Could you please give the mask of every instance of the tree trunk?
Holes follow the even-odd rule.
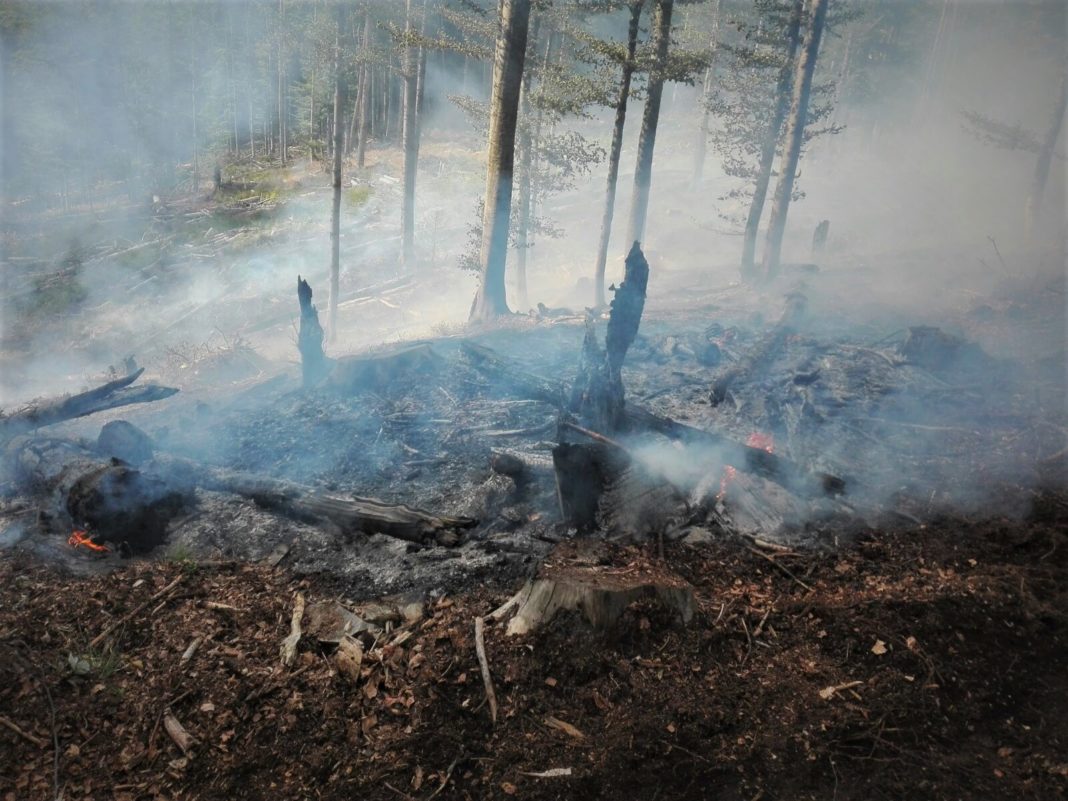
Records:
[[[415,198],[418,156],[418,142],[419,132],[417,127],[418,73],[419,69],[417,48],[413,46],[411,39],[414,35],[412,20],[412,0],[407,0],[405,29],[406,41],[405,45],[403,79],[404,83],[402,136],[403,158],[402,246],[402,268],[409,272],[415,270],[415,249],[414,238],[415,216]]]
[[[628,235],[628,242],[639,242],[643,239],[649,203],[654,149],[664,82],[664,74],[670,42],[671,17],[673,8],[673,0],[656,0],[654,20],[654,48],[656,56],[650,73],[639,141]]]
[[[520,309],[528,308],[528,299],[526,275],[527,253],[529,246],[528,236],[532,213],[531,202],[534,137],[532,130],[533,121],[530,117],[531,111],[530,98],[532,71],[528,69],[524,71],[520,94],[520,121],[517,134],[519,157],[518,181],[519,202],[516,237],[516,257],[517,303]],[[540,25],[540,15],[536,15],[529,38],[532,42],[536,42]]]
[[[369,12],[365,12],[363,35],[363,52],[364,62],[361,72],[361,82],[359,102],[359,117],[358,140],[356,151],[357,168],[363,169],[365,165],[365,156],[367,144],[371,129],[371,107],[370,102],[373,89],[372,78],[373,65],[370,61],[371,31],[371,17]]]
[[[337,8],[337,24],[335,40],[334,65],[333,142],[333,188],[331,234],[330,288],[328,321],[329,341],[336,342],[337,330],[337,310],[339,290],[340,232],[340,216],[343,150],[343,117],[342,113],[343,93],[343,75],[341,61],[340,36],[344,6],[339,4]]]
[[[480,259],[481,267],[481,285],[472,307],[471,318],[485,320],[509,313],[506,297],[505,273],[511,205],[516,128],[531,5],[531,0],[503,0],[501,10],[501,28],[496,44],[491,102],[491,114],[487,150],[487,174]]]
[[[1052,120],[1037,160],[1031,189],[1026,202],[1026,224],[1028,237],[1034,232],[1039,216],[1052,161],[1055,146],[1061,131],[1068,101],[1068,77],[1063,77]]]
[[[710,114],[709,107],[714,80],[714,68],[718,41],[720,14],[720,0],[713,0],[712,7],[712,32],[709,47],[709,64],[705,72],[702,88],[701,103],[701,120],[698,137],[695,149],[693,186],[699,185],[702,179],[708,139]]]
[[[762,270],[764,280],[770,280],[778,271],[788,210],[793,190],[806,122],[812,82],[827,10],[828,0],[813,0],[811,15],[803,50],[797,64],[792,102],[784,134],[784,150],[781,170],[773,202],[765,246]]]
[[[628,31],[628,41],[627,58],[622,67],[622,73],[608,164],[608,175],[595,271],[595,307],[600,308],[605,305],[605,291],[604,287],[607,256],[614,214],[614,206],[627,108],[635,62],[640,16],[646,0],[633,0],[630,4],[630,19]]]
[[[297,287],[300,316],[297,344],[301,357],[303,385],[310,388],[319,383],[331,371],[332,363],[325,355],[323,349],[324,333],[318,318],[318,312],[312,301],[313,294],[310,285],[298,275],[298,283]]]
[[[790,90],[800,34],[801,19],[803,12],[803,0],[794,0],[787,33],[787,52],[779,75],[774,112],[762,144],[758,172],[745,228],[741,270],[743,280],[749,280],[753,277],[756,245],[760,221],[763,211],[780,133],[790,102]]]
[[[277,71],[278,138],[278,149],[281,163],[285,166],[287,159],[286,124],[284,89],[284,64],[283,39],[285,26],[284,15],[285,11],[284,0],[279,0],[279,22],[276,65]]]

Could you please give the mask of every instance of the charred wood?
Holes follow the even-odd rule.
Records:
[[[0,443],[38,428],[124,406],[161,400],[176,394],[179,389],[154,385],[130,387],[145,372],[142,368],[122,378],[109,382],[89,391],[61,398],[41,400],[24,409],[9,416],[0,418]]]
[[[807,302],[805,296],[799,293],[792,293],[787,299],[783,313],[779,321],[742,360],[724,371],[714,381],[710,394],[710,401],[713,406],[717,406],[725,400],[730,389],[735,384],[750,383],[760,378],[779,354],[790,335],[794,333],[805,313]]]
[[[315,386],[327,376],[331,369],[331,362],[327,358],[323,350],[324,331],[320,323],[316,307],[312,302],[312,290],[307,281],[298,275],[297,290],[300,312],[300,319],[298,335],[298,349],[301,355],[303,382],[305,387]]]
[[[24,437],[12,441],[6,453],[18,487],[28,492],[46,496],[41,516],[62,530],[85,529],[95,543],[109,542],[133,553],[148,552],[163,542],[167,524],[188,502],[190,494],[176,488],[161,478],[134,468],[118,459],[103,458],[74,442],[62,439]]]
[[[420,544],[454,545],[459,543],[461,530],[472,527],[477,522],[471,518],[441,516],[401,504],[389,504],[376,499],[359,497],[341,498],[324,494],[311,487],[287,481],[214,467],[175,457],[157,457],[152,468],[168,478],[172,484],[187,491],[197,488],[235,494],[249,499],[263,507],[295,519],[314,522],[327,521],[337,526],[345,533],[381,534]]]
[[[621,429],[625,422],[625,404],[621,370],[628,350],[636,337],[644,308],[649,275],[649,265],[636,241],[626,259],[624,280],[618,288],[610,287],[615,294],[611,307],[604,350],[597,341],[592,318],[588,317],[579,370],[571,396],[571,408],[583,422],[595,429],[609,432]]]
[[[840,477],[821,472],[810,472],[788,459],[760,448],[745,445],[715,432],[703,430],[656,414],[637,404],[628,403],[625,414],[626,428],[632,432],[653,431],[685,444],[707,446],[715,449],[722,461],[739,469],[755,473],[776,482],[801,495],[810,496],[844,494],[848,483]],[[564,409],[566,393],[563,385],[524,370],[514,362],[484,346],[466,342],[461,345],[463,355],[471,366],[501,386],[526,397],[545,401]]]

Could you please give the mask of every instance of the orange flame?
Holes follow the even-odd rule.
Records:
[[[75,548],[83,546],[97,552],[105,552],[110,551],[108,547],[96,543],[91,540],[87,531],[80,529],[74,529],[68,540],[68,544]]]
[[[755,432],[750,434],[746,441],[746,446],[762,449],[769,453],[774,453],[774,440],[773,435],[760,432]],[[719,491],[716,497],[716,501],[721,501],[725,497],[727,490],[737,473],[736,467],[727,465],[724,470]]]

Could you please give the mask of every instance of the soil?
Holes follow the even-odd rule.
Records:
[[[608,546],[608,565],[653,564],[694,584],[698,613],[686,628],[653,602],[635,604],[611,633],[592,632],[578,616],[562,616],[530,635],[509,639],[498,624],[487,627],[486,646],[501,711],[492,725],[473,644],[473,618],[493,611],[518,585],[488,585],[452,596],[431,595],[423,618],[366,640],[362,671],[357,682],[338,672],[331,646],[303,638],[295,664],[283,669],[278,657],[298,590],[311,602],[335,598],[337,580],[237,562],[135,561],[105,575],[73,577],[24,553],[5,552],[0,565],[0,799],[68,799],[468,799],[496,798],[757,799],[1063,799],[1068,785],[1068,604],[1068,504],[1062,495],[1048,495],[1027,520],[946,520],[907,530],[876,530],[832,553],[762,550],[743,540],[718,538],[696,547],[668,541],[662,563],[655,548]],[[184,754],[161,723],[168,710],[194,740]],[[178,577],[181,583],[155,601],[149,599]],[[200,646],[185,664],[181,656],[198,637]]]

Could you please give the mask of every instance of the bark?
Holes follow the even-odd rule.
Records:
[[[631,82],[634,70],[640,16],[646,0],[633,0],[630,4],[630,18],[628,30],[627,59],[623,64],[619,94],[617,102],[612,141],[610,148],[604,211],[603,211],[595,272],[595,307],[600,308],[605,304],[604,283],[608,250],[614,213],[614,207],[623,137]]]
[[[1064,76],[1062,81],[1053,116],[1037,160],[1035,171],[1030,192],[1026,202],[1026,214],[1027,234],[1030,235],[1034,230],[1038,220],[1053,157],[1055,146],[1061,131],[1068,101],[1068,76]]]
[[[795,0],[787,29],[787,48],[785,60],[779,74],[774,112],[762,143],[758,172],[745,228],[741,270],[743,280],[751,280],[754,271],[756,245],[760,221],[762,216],[780,132],[790,104],[790,91],[800,34],[801,19],[803,12],[803,0]]]
[[[531,5],[531,0],[503,0],[501,11],[501,28],[496,45],[491,103],[491,115],[487,151],[487,174],[480,259],[481,269],[481,284],[472,308],[471,318],[486,320],[509,313],[506,297],[505,272],[511,207],[516,127]]]
[[[107,383],[94,389],[74,395],[37,401],[28,407],[6,417],[0,417],[0,444],[16,436],[47,426],[123,406],[161,400],[176,394],[178,389],[155,385],[131,386],[145,371],[141,368],[124,377]]]
[[[343,15],[345,6],[338,4],[337,9],[337,22],[335,35],[333,121],[333,152],[331,244],[330,283],[328,325],[330,342],[336,341],[337,331],[337,310],[339,290],[340,255],[340,217],[343,151],[343,120],[342,109],[344,89],[341,59],[340,34],[343,24]]]
[[[404,83],[402,136],[403,160],[402,243],[402,267],[409,272],[415,269],[415,246],[414,239],[415,217],[415,197],[417,172],[419,131],[417,127],[418,75],[419,68],[417,48],[412,45],[411,38],[414,34],[412,19],[412,0],[407,0],[405,34],[408,40],[405,47],[403,79]]]
[[[803,49],[797,63],[792,100],[784,134],[783,159],[770,216],[763,259],[762,272],[764,280],[769,280],[777,274],[780,263],[782,242],[806,124],[812,83],[829,0],[812,0],[811,15]]]
[[[650,196],[653,156],[664,83],[664,73],[670,42],[670,35],[673,0],[656,0],[653,42],[656,55],[650,74],[639,142],[627,241],[636,242],[643,240]]]

